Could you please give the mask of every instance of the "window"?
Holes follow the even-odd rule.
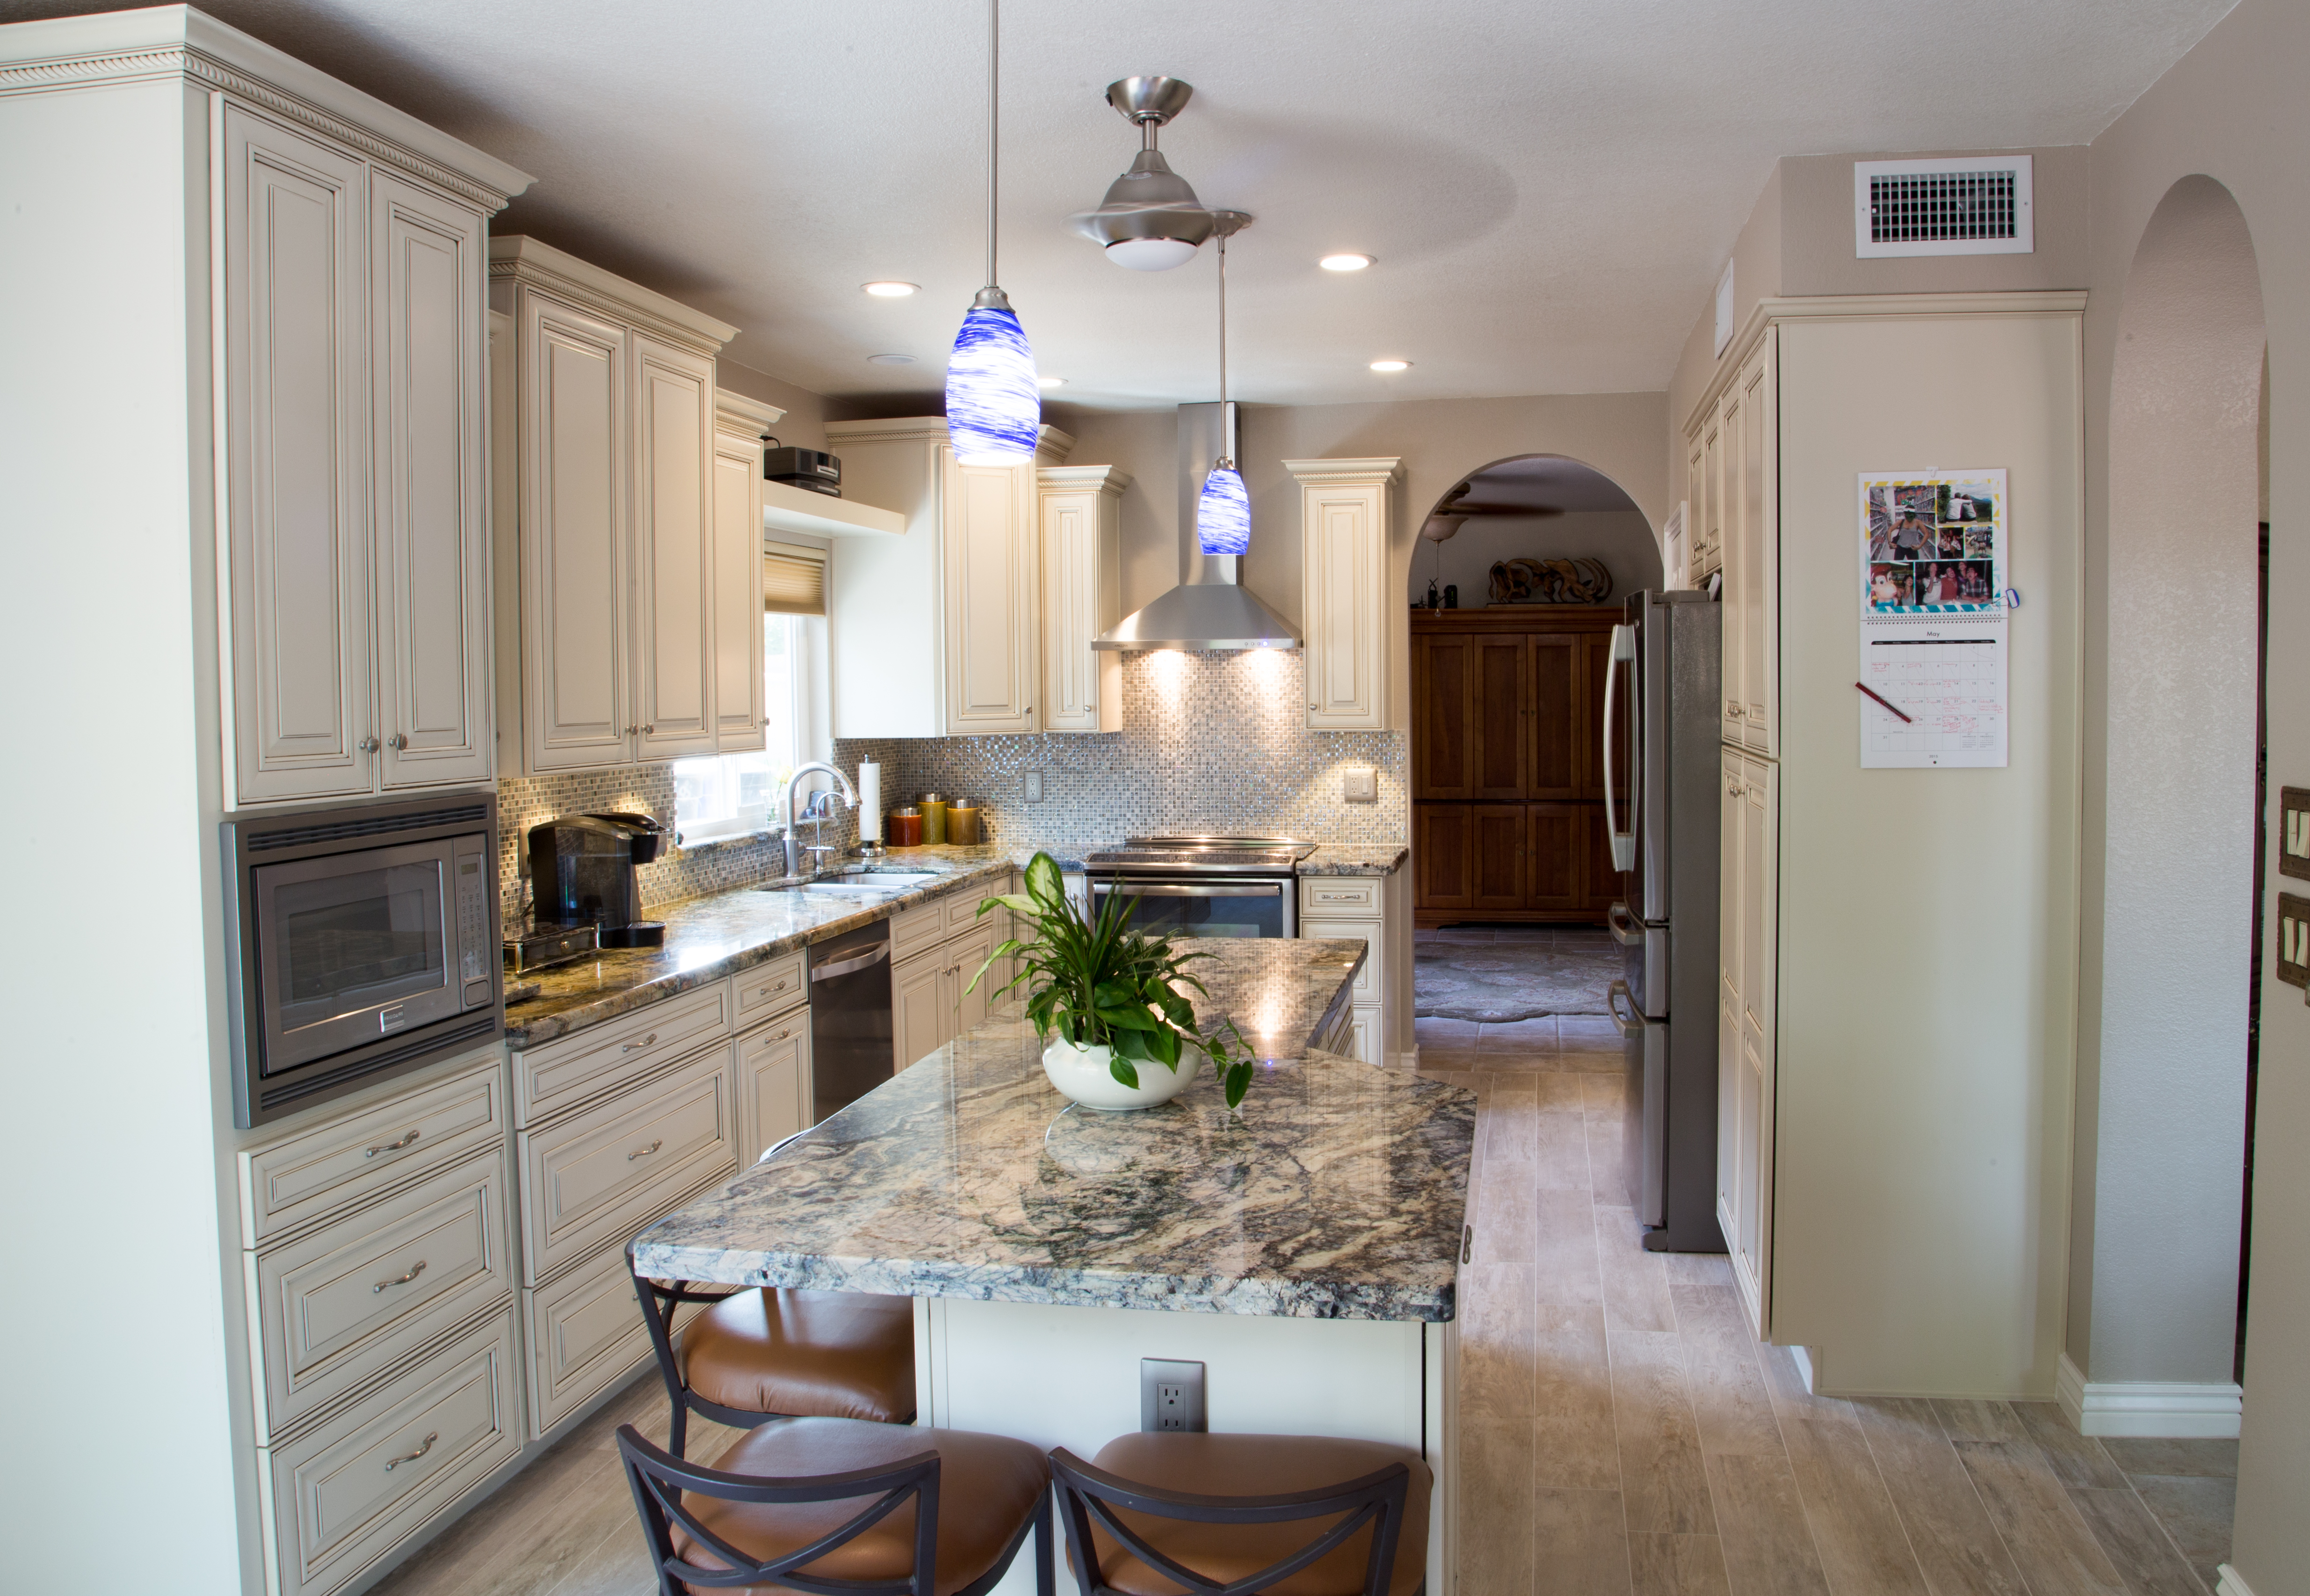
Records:
[[[771,545],[765,561],[766,608],[764,625],[765,745],[763,750],[673,761],[677,841],[683,846],[759,833],[786,823],[782,810],[786,783],[797,765],[827,757],[826,657],[822,551]]]

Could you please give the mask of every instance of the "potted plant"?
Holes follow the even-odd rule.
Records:
[[[1024,872],[1024,894],[993,897],[981,901],[981,915],[1000,904],[1032,924],[1032,940],[1005,940],[971,979],[971,990],[996,960],[1016,955],[1021,968],[993,995],[1025,987],[1027,1014],[1045,1045],[1043,1066],[1054,1087],[1079,1104],[1100,1109],[1143,1108],[1168,1100],[1189,1084],[1199,1066],[1191,1048],[1212,1059],[1230,1109],[1239,1104],[1254,1077],[1249,1047],[1232,1019],[1224,1018],[1207,1033],[1197,1029],[1192,1004],[1176,986],[1208,991],[1184,966],[1211,953],[1178,950],[1168,935],[1148,935],[1129,929],[1134,901],[1121,894],[1111,896],[1095,919],[1087,920],[1065,895],[1060,869],[1049,854],[1038,852]]]

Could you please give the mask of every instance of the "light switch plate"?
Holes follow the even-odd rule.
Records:
[[[2281,787],[2279,868],[2282,874],[2298,878],[2310,878],[2310,789],[2289,786]]]
[[[2280,893],[2278,898],[2278,959],[2275,972],[2280,981],[2303,987],[2310,993],[2310,900],[2290,894]]]
[[[1351,767],[1344,768],[1342,776],[1342,796],[1343,801],[1352,802],[1375,802],[1376,799],[1376,772],[1374,767]]]

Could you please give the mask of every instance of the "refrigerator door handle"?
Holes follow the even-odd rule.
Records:
[[[1608,992],[1608,1005],[1612,1019],[1624,1037],[1640,1036],[1647,1023],[1635,1003],[1628,982],[1616,980],[1611,984]],[[1623,1013],[1622,1006],[1625,1002],[1628,1012]]]
[[[1638,945],[1644,939],[1644,928],[1637,924],[1630,915],[1625,901],[1615,900],[1608,908],[1608,926],[1618,943],[1624,947]]]
[[[1636,844],[1634,803],[1636,788],[1631,785],[1628,824],[1625,830],[1621,826],[1614,794],[1616,777],[1613,742],[1613,719],[1623,663],[1632,671],[1637,655],[1635,629],[1626,624],[1615,624],[1611,633],[1602,725],[1605,811],[1615,871],[1625,874],[1635,868]]]

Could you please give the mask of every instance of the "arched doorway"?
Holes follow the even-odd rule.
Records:
[[[1661,585],[1663,570],[1660,547],[1642,510],[1612,478],[1579,461],[1557,454],[1528,454],[1489,462],[1463,475],[1422,516],[1423,535],[1414,546],[1409,575],[1411,603],[1421,603],[1429,583],[1456,587],[1460,607],[1481,608],[1489,602],[1490,566],[1520,559],[1594,559],[1604,565],[1612,579],[1611,597]],[[1457,523],[1440,539],[1431,534],[1439,521]]]
[[[2233,1412],[2241,1320],[2241,1255],[2259,931],[2262,397],[2266,333],[2253,241],[2232,195],[2211,178],[2193,175],[2168,190],[2143,232],[2125,285],[2112,371],[2106,498],[2107,621],[2104,759],[2089,765],[2089,815],[2098,799],[2104,834],[2099,904],[2088,898],[2077,1136],[2077,1185],[2067,1342],[2090,1431],[2097,1390],[2150,1384],[2205,1387],[2203,1428],[2158,1432],[2217,1434],[2224,1404]]]

